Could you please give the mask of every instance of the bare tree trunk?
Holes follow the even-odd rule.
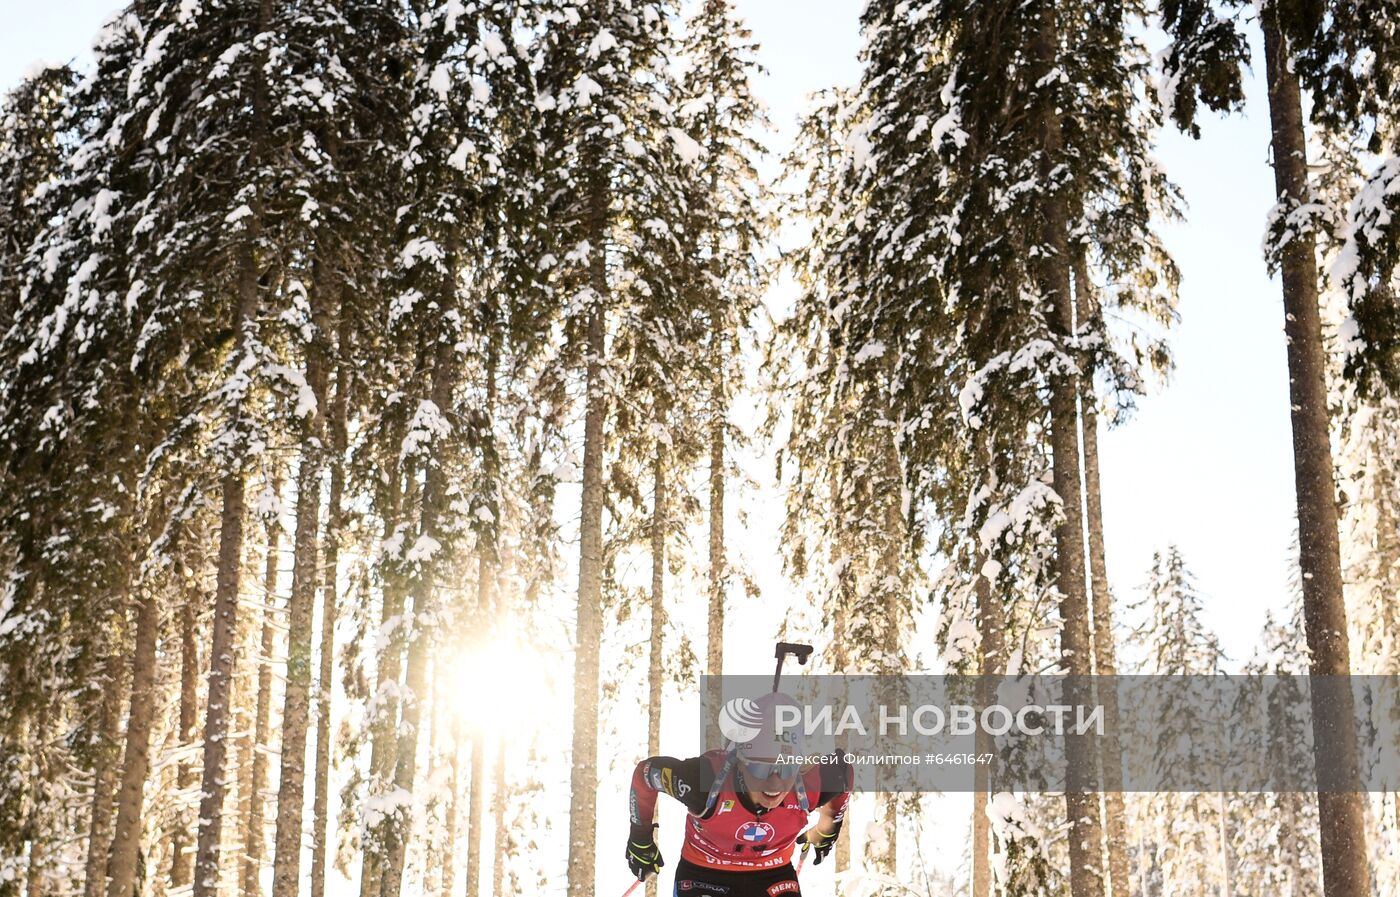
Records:
[[[1282,253],[1282,272],[1302,584],[1306,635],[1310,654],[1310,673],[1315,677],[1339,677],[1329,680],[1315,679],[1311,694],[1324,886],[1326,897],[1362,897],[1369,892],[1365,823],[1354,728],[1354,704],[1349,682],[1349,642],[1341,572],[1336,499],[1325,376],[1326,364],[1319,314],[1315,239],[1309,230],[1294,234]],[[1278,202],[1292,208],[1310,201],[1304,125],[1299,85],[1274,4],[1266,4],[1260,16],[1264,36],[1272,134],[1273,164]]]
[[[237,616],[245,522],[245,480],[236,461],[222,479],[220,534],[204,735],[204,754],[193,897],[216,897],[219,887],[220,845],[223,825],[230,688],[236,665]],[[253,213],[248,219],[248,232],[241,252],[237,310],[233,322],[235,334],[234,358],[241,358],[246,348],[246,328],[258,309],[260,286],[254,246],[260,237],[262,204],[256,195],[250,203]],[[253,131],[250,164],[257,164],[262,152],[268,118],[266,86],[260,61],[250,84]],[[259,0],[256,34],[265,31],[271,19],[271,0]],[[229,427],[235,431],[242,422],[236,410]]]
[[[1062,502],[1063,519],[1056,530],[1057,584],[1061,597],[1061,658],[1066,674],[1065,702],[1070,705],[1091,704],[1092,646],[1087,593],[1079,451],[1078,386],[1075,374],[1057,373],[1050,383],[1050,436],[1053,454],[1053,485]],[[1093,751],[1086,735],[1066,735],[1066,810],[1069,826],[1070,882],[1072,897],[1100,897],[1104,894],[1102,838]],[[1041,289],[1047,300],[1050,325],[1065,350],[1075,328],[1066,200],[1054,192],[1044,202],[1042,239],[1049,256],[1043,263]],[[1063,144],[1059,111],[1045,76],[1058,64],[1056,7],[1048,2],[1041,6],[1039,28],[1032,46],[1037,84],[1042,85],[1039,114],[1041,133],[1040,175],[1043,189],[1050,189],[1052,169],[1060,163]]]
[[[467,897],[479,897],[481,892],[482,842],[482,831],[484,812],[484,791],[486,740],[484,733],[477,731],[470,740],[471,758],[467,843]]]
[[[48,840],[40,829],[40,808],[42,804],[36,802],[31,811],[28,827],[30,835],[30,845],[26,876],[26,897],[46,897],[47,885],[44,867],[48,864],[47,851]]]
[[[574,671],[574,712],[571,767],[568,897],[592,897],[594,890],[596,830],[597,742],[602,616],[601,591],[602,561],[602,528],[604,497],[603,428],[606,400],[603,381],[603,362],[605,350],[605,311],[609,293],[606,265],[608,206],[607,187],[600,172],[591,187],[589,232],[596,250],[592,254],[590,278],[594,294],[587,325],[586,398],[580,529],[580,549]]]
[[[345,479],[345,457],[348,447],[347,421],[351,370],[345,358],[350,349],[350,314],[341,308],[336,348],[341,358],[336,370],[335,389],[329,412],[330,478],[326,531],[324,542],[324,578],[322,584],[322,623],[318,685],[313,811],[313,840],[311,897],[325,897],[328,853],[327,849],[331,736],[331,722],[338,592],[338,562],[344,526],[343,496]]]
[[[432,571],[421,569],[413,587],[413,622],[407,653],[404,694],[395,763],[394,784],[401,794],[413,795],[416,778],[418,747],[424,701],[427,690],[427,669],[435,621],[434,586]],[[386,860],[381,886],[381,897],[399,897],[413,813],[411,802],[399,810],[388,829]],[[446,474],[440,464],[431,464],[425,471],[421,512],[421,534],[444,542],[438,523],[446,493]],[[450,410],[453,379],[452,346],[439,341],[433,364],[430,397],[443,414]]]
[[[1119,711],[1116,684],[1116,648],[1113,631],[1113,598],[1107,576],[1098,446],[1097,411],[1091,372],[1087,370],[1081,386],[1082,445],[1093,621],[1094,671],[1098,679],[1098,704],[1104,708],[1105,734],[1099,743],[1104,779],[1104,805],[1110,892],[1115,897],[1128,897],[1129,879],[1122,780],[1122,752],[1119,737]],[[1088,274],[1083,245],[1075,249],[1075,280],[1080,320],[1098,323],[1100,311]]]
[[[1218,811],[1218,836],[1220,847],[1221,879],[1220,884],[1220,897],[1233,897],[1231,863],[1227,821],[1228,807],[1224,791],[1217,791]]]
[[[48,886],[46,871],[50,864],[49,850],[52,833],[45,831],[45,815],[53,796],[53,781],[54,769],[49,753],[48,745],[52,723],[52,710],[47,705],[41,709],[38,723],[33,733],[36,737],[30,743],[30,755],[33,761],[32,774],[37,785],[34,791],[26,825],[29,843],[29,852],[26,875],[26,897],[46,897]]]
[[[177,743],[183,752],[195,743],[198,706],[197,684],[199,665],[197,642],[197,617],[194,601],[197,593],[190,589],[186,595],[186,600],[180,612],[181,664],[181,685]],[[172,887],[179,888],[190,884],[193,872],[193,856],[188,850],[187,813],[181,812],[176,815],[171,836],[171,864],[170,879]],[[179,762],[177,772],[177,789],[182,796],[194,785],[194,769],[186,757]]]
[[[312,676],[312,631],[316,590],[322,578],[318,566],[318,543],[322,473],[325,459],[323,447],[327,382],[325,341],[329,330],[328,298],[318,277],[318,286],[312,296],[312,315],[317,335],[306,348],[306,380],[316,403],[304,438],[298,473],[292,590],[288,618],[288,643],[273,876],[273,897],[296,897],[299,891],[305,799],[304,778]]]
[[[468,858],[467,897],[479,897],[481,890],[481,844],[486,795],[485,780],[485,755],[487,748],[487,739],[482,727],[476,727],[471,736],[471,756],[470,789],[468,793],[468,831],[467,854]],[[496,600],[495,580],[497,573],[492,546],[486,546],[478,554],[477,612],[484,620],[496,615],[492,610]],[[488,398],[488,414],[492,402]],[[494,368],[490,377],[494,383]]]
[[[455,887],[455,859],[458,830],[458,801],[460,793],[460,725],[454,718],[448,738],[448,759],[449,771],[447,805],[445,821],[445,842],[442,849],[442,860],[440,894],[444,897],[451,897]],[[474,790],[477,784],[473,783]]]
[[[244,897],[258,897],[262,894],[260,877],[265,845],[264,794],[267,782],[267,758],[264,748],[269,743],[272,688],[272,659],[276,651],[275,634],[271,609],[275,601],[279,568],[281,524],[277,519],[267,521],[266,554],[264,572],[261,624],[257,668],[257,692],[251,741],[252,756],[244,825],[244,842],[245,852],[240,891]],[[281,473],[274,473],[271,488],[275,496],[281,493]]]
[[[506,897],[503,888],[508,841],[505,815],[507,799],[506,756],[506,747],[502,744],[497,747],[494,766],[492,797],[494,832],[493,886],[492,897]]]
[[[999,598],[994,594],[987,576],[979,574],[975,586],[976,590],[981,647],[979,687],[979,703],[983,708],[996,702],[996,679],[1004,670],[1004,616]],[[991,889],[990,856],[993,846],[987,812],[990,794],[995,786],[991,776],[991,766],[978,763],[974,768],[972,863],[972,897],[990,897]],[[995,739],[980,726],[975,737],[977,754],[989,753],[995,751]]]
[[[370,795],[375,795],[389,782],[394,765],[394,733],[397,721],[397,687],[389,688],[389,682],[397,683],[401,670],[403,643],[403,626],[400,618],[404,608],[404,590],[397,577],[391,577],[384,583],[380,633],[387,635],[387,642],[377,659],[374,710],[369,721],[371,732],[371,757],[369,771]],[[383,842],[386,820],[372,827],[363,850],[360,897],[374,897],[379,894],[385,859]],[[405,505],[411,507],[411,500],[405,501],[405,480],[411,481],[413,474],[410,470],[403,478],[396,474],[391,479],[384,524],[386,540],[393,537],[401,523],[400,518]],[[392,625],[393,632],[386,631]]]
[[[711,711],[706,718],[715,717],[722,702],[721,677],[723,673],[723,654],[726,586],[727,578],[725,543],[725,502],[726,474],[725,467],[726,421],[723,385],[718,384],[713,398],[709,426],[709,489],[708,570],[709,600],[707,618],[708,639],[706,672],[711,678],[707,706]]]
[[[833,670],[836,674],[845,675],[849,673],[849,639],[850,575],[848,566],[841,574],[839,599],[833,614],[832,636],[834,644],[832,655]],[[840,897],[846,893],[843,874],[850,869],[851,857],[851,836],[849,832],[855,828],[851,823],[852,805],[847,812],[847,820],[844,826],[848,831],[847,836],[838,838],[833,851],[837,884],[834,892]],[[844,730],[836,736],[836,752],[844,755],[848,746],[847,735]],[[839,482],[836,492],[840,492]],[[849,697],[843,694],[842,699]]]
[[[119,772],[117,750],[121,719],[120,709],[125,697],[125,657],[114,652],[104,660],[104,678],[99,715],[99,737],[90,814],[83,897],[101,897],[104,889],[108,856],[112,841],[113,801]],[[112,625],[120,631],[125,628],[114,621]]]
[[[120,787],[118,791],[117,814],[108,871],[107,897],[131,897],[142,839],[145,784],[149,767],[150,734],[154,718],[155,702],[154,686],[159,618],[156,595],[144,584],[140,589],[134,627],[134,647],[132,659],[132,683]]]
[[[650,646],[648,670],[648,757],[660,754],[659,741],[663,682],[662,659],[665,620],[664,591],[666,557],[667,493],[664,445],[658,440],[653,464],[654,494],[650,535],[651,563],[650,614]],[[657,897],[657,876],[649,876],[646,886],[647,897]]]

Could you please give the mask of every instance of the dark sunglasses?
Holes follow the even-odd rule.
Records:
[[[743,765],[746,773],[752,780],[763,780],[774,776],[785,779],[794,776],[798,770],[798,764],[790,762],[779,763],[775,762],[751,762],[745,761]]]

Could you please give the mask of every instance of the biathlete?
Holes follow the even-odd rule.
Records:
[[[634,770],[630,796],[631,828],[626,855],[631,872],[639,879],[658,873],[664,862],[654,837],[654,814],[658,792],[664,792],[680,801],[688,811],[687,825],[675,882],[675,896],[724,895],[728,897],[776,897],[801,894],[793,859],[798,849],[814,851],[813,864],[820,864],[836,842],[848,802],[852,779],[851,769],[837,756],[805,769],[786,758],[800,753],[802,741],[798,733],[763,731],[748,740],[686,760],[660,756],[644,759]],[[776,703],[792,703],[787,697],[775,694],[759,700],[768,720]],[[817,812],[817,822],[807,827],[810,812]]]

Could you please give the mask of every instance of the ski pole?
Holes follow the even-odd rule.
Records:
[[[639,879],[631,885],[628,890],[623,893],[622,897],[630,897],[638,888],[643,883],[643,879]]]
[[[796,867],[795,874],[800,873],[804,865],[808,850],[809,844],[804,843],[800,853],[798,862]]]

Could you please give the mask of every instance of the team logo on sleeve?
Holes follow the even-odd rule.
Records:
[[[774,835],[774,828],[767,823],[755,821],[749,821],[740,826],[736,833],[736,839],[743,843],[752,844],[759,844],[769,841]]]

